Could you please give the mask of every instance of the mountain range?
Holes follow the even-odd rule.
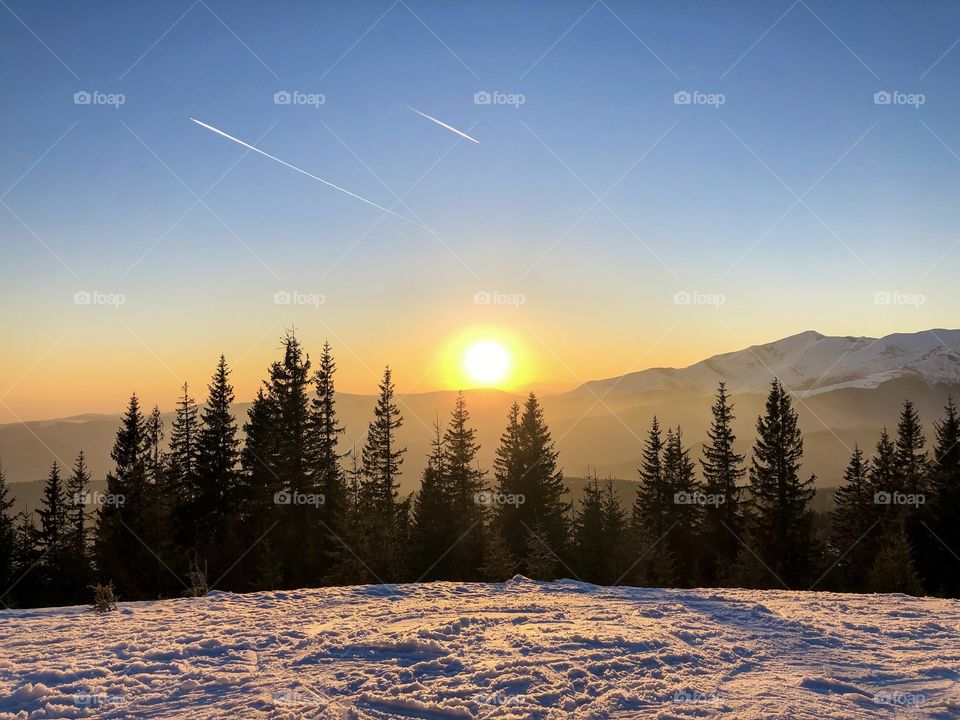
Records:
[[[960,330],[933,329],[914,333],[897,333],[880,338],[827,336],[810,331],[706,359],[684,368],[655,368],[585,383],[569,392],[541,396],[545,416],[561,454],[561,462],[569,476],[582,476],[592,471],[626,480],[635,480],[642,442],[654,414],[667,426],[681,425],[694,457],[698,456],[710,419],[710,406],[719,381],[725,382],[735,406],[739,450],[748,454],[755,425],[772,378],[777,377],[793,393],[805,439],[804,473],[816,473],[820,487],[837,486],[854,442],[871,451],[882,426],[893,427],[904,398],[914,400],[928,431],[949,395],[960,395]],[[80,448],[85,450],[95,478],[102,479],[109,468],[109,453],[120,416],[104,414],[0,425],[0,455],[19,505],[36,506],[40,483],[54,457],[69,465]],[[403,468],[403,488],[415,490],[428,450],[434,418],[447,418],[456,394],[453,390],[397,396],[405,421],[398,437],[408,450]],[[481,446],[480,463],[489,469],[511,403],[523,397],[498,390],[469,390],[464,391]],[[343,449],[360,448],[375,401],[373,396],[339,393],[338,412],[346,427]],[[242,421],[250,404],[237,402],[235,410]]]

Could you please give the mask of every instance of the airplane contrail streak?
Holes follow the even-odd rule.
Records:
[[[416,226],[426,228],[422,224],[408,218],[337,185],[306,171],[218,129],[208,124],[191,117],[191,121],[211,131],[298,172],[376,208],[382,211]]]
[[[420,111],[408,105],[406,107],[410,110],[435,123],[475,143],[479,144],[479,141],[454,127],[438,119]]]

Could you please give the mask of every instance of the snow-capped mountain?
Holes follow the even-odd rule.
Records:
[[[915,333],[896,333],[881,338],[825,336],[812,330],[769,343],[715,356],[684,368],[655,368],[587,383],[572,393],[610,394],[624,396],[648,393],[680,393],[686,395],[713,394],[719,381],[725,381],[730,393],[763,392],[775,376],[789,389],[809,396],[843,388],[875,388],[888,381],[905,377],[920,379],[931,385],[960,383],[960,330],[933,329]]]

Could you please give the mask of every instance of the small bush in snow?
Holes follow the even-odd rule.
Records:
[[[106,585],[98,584],[91,586],[94,596],[92,608],[96,613],[104,613],[117,610],[117,601],[112,582],[108,582]]]

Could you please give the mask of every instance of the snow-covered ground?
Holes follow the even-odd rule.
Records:
[[[536,583],[519,577],[500,585],[449,583],[324,589],[239,595],[218,592],[203,598],[120,604],[119,611],[102,617],[80,607],[0,612],[0,717],[213,718],[704,718],[787,718],[960,717],[960,602],[893,595],[866,596],[775,591],[602,588],[574,582]]]

